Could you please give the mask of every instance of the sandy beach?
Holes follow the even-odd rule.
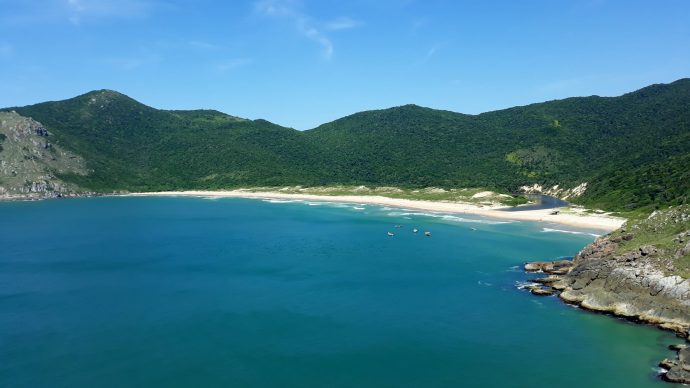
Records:
[[[625,221],[625,219],[602,214],[590,214],[567,211],[563,211],[555,215],[550,214],[554,209],[529,210],[514,212],[505,212],[503,206],[482,206],[470,203],[440,202],[392,198],[383,196],[357,195],[332,195],[293,194],[274,192],[256,192],[240,190],[230,191],[184,191],[162,192],[130,193],[125,196],[179,196],[231,198],[276,199],[368,204],[448,213],[470,214],[486,217],[522,221],[532,221],[565,225],[581,228],[586,228],[609,232],[619,228]]]

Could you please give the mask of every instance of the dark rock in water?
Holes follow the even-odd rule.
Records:
[[[669,345],[669,349],[672,350],[676,351],[680,351],[687,348],[689,346],[686,344],[672,344],[674,345]]]
[[[554,275],[550,275],[550,276],[543,278],[539,278],[531,280],[533,282],[548,285],[550,285],[563,279],[559,276]]]
[[[675,360],[671,360],[667,358],[665,359],[664,359],[657,365],[660,367],[666,370],[667,371],[677,366],[677,361]]]
[[[681,367],[686,370],[690,371],[690,348],[686,347],[679,351],[679,363]]]
[[[685,370],[678,366],[672,368],[664,375],[661,377],[666,381],[675,383],[686,384],[690,384],[690,371]]]
[[[543,287],[538,285],[534,285],[534,286],[527,287],[533,295],[542,296],[548,296],[552,295],[556,292],[553,288],[549,287]]]

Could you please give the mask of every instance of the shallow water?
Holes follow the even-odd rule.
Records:
[[[557,208],[567,206],[570,204],[568,202],[556,197],[546,195],[536,194],[526,194],[525,196],[536,203],[526,205],[522,205],[511,207],[504,209],[504,211],[512,212],[517,211],[537,210]]]
[[[538,298],[516,288],[516,283],[530,279],[518,268],[524,261],[571,256],[594,238],[589,231],[535,223],[498,221],[361,205],[231,199],[163,198],[88,198],[84,199],[0,204],[0,387],[152,387],[226,386],[247,387],[478,387],[483,386],[636,387],[663,386],[654,374],[656,362],[673,354],[664,348],[675,340],[669,333],[568,307],[553,297]]]

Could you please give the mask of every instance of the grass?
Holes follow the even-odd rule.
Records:
[[[256,192],[265,191],[298,194],[306,194],[336,196],[373,196],[378,195],[393,198],[442,202],[458,202],[489,206],[499,204],[507,206],[515,206],[531,202],[524,196],[520,195],[516,196],[498,193],[481,188],[445,189],[431,187],[422,189],[413,189],[394,187],[340,186],[323,186],[313,187],[291,186],[289,187],[255,187],[247,190]]]
[[[679,234],[690,230],[690,205],[682,205],[663,210],[658,210],[650,214],[636,212],[628,214],[629,219],[624,227],[611,233],[611,237],[633,234],[633,239],[629,241],[623,240],[618,246],[616,254],[624,254],[638,249],[644,245],[653,245],[661,251],[657,258],[661,261],[669,261],[673,263],[675,271],[667,271],[667,275],[678,275],[685,278],[690,278],[690,254],[675,258],[675,253],[689,241],[690,237],[684,237],[682,244],[675,239]]]

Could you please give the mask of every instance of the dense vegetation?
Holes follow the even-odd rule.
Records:
[[[388,109],[358,113],[304,132],[282,127],[263,120],[245,120],[214,111],[167,111],[150,108],[116,92],[96,91],[69,100],[45,103],[14,109],[43,123],[59,143],[85,157],[92,172],[89,176],[66,177],[87,188],[103,191],[298,185],[362,185],[413,188],[434,186],[443,188],[484,187],[505,192],[515,191],[519,186],[536,183],[550,186],[573,187],[583,182],[589,182],[587,193],[579,200],[589,205],[615,210],[688,203],[688,163],[690,156],[690,79],[683,79],[667,85],[655,85],[618,97],[599,97],[571,98],[475,115],[467,115],[409,105]]]

